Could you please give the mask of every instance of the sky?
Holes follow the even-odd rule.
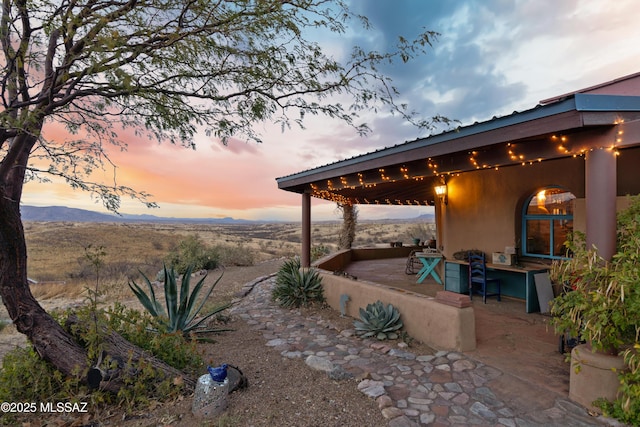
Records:
[[[349,52],[352,45],[378,50],[391,47],[400,35],[410,39],[426,29],[441,33],[427,54],[407,64],[397,64],[384,69],[400,92],[400,100],[425,117],[442,115],[466,125],[534,107],[541,100],[604,82],[640,71],[640,27],[637,23],[637,0],[392,0],[350,0],[352,11],[367,16],[373,26],[368,32],[355,28],[339,38],[330,33],[314,33],[314,38],[331,52]],[[197,150],[192,150],[122,134],[129,145],[127,153],[114,153],[118,183],[150,194],[160,208],[150,210],[138,202],[123,199],[121,213],[148,214],[166,217],[232,217],[238,219],[300,221],[302,196],[277,189],[277,178],[429,135],[405,123],[398,117],[381,112],[362,117],[373,131],[362,138],[349,127],[327,118],[313,118],[305,123],[307,129],[282,132],[280,128],[267,123],[257,124],[255,129],[262,135],[263,143],[232,140],[227,146],[203,134],[196,137]],[[22,201],[25,205],[46,206],[61,205],[103,212],[107,211],[87,193],[72,190],[63,183],[26,183]],[[359,219],[412,218],[432,211],[428,207],[386,207],[361,205]],[[313,199],[312,221],[340,219],[334,203]],[[107,171],[104,179],[111,179],[111,171]]]

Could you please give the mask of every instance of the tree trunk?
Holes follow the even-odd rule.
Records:
[[[18,205],[7,197],[0,197],[0,262],[0,295],[7,310],[18,331],[26,335],[39,355],[67,376],[95,381],[96,374],[100,374],[98,382],[107,390],[116,392],[122,383],[117,380],[121,372],[108,372],[108,378],[102,378],[102,373],[90,367],[86,350],[76,342],[70,334],[44,310],[31,293],[27,279],[27,256],[25,238]],[[135,363],[142,358],[167,376],[182,377],[187,387],[195,387],[195,382],[180,371],[153,357],[115,333],[105,333],[106,354],[116,360],[127,361],[131,354]],[[115,380],[103,384],[103,380],[110,378]]]
[[[174,368],[134,345],[117,333],[101,325],[100,332],[104,347],[104,352],[99,361],[88,371],[87,382],[92,389],[98,388],[116,392],[123,385],[122,380],[123,370],[130,359],[131,363],[129,375],[135,375],[135,367],[138,361],[143,360],[166,378],[173,378],[185,384],[188,389],[195,389],[196,381],[179,370]],[[74,331],[77,327],[83,327],[76,316],[70,316],[66,322],[67,329]],[[108,366],[111,361],[117,362],[115,367]]]
[[[71,376],[83,375],[86,371],[87,365],[87,354],[40,305],[31,293],[27,280],[27,254],[23,228],[19,211],[19,205],[6,197],[2,197],[0,201],[0,265],[0,295],[7,310],[18,331],[26,335],[33,345],[39,356],[50,362],[66,375]]]
[[[339,249],[350,249],[355,238],[357,221],[357,215],[358,211],[356,206],[348,204],[339,204],[338,207],[342,211],[343,217],[343,222],[339,240]]]

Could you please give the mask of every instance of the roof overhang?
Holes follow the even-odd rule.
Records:
[[[593,148],[602,148],[604,143],[615,147],[616,136],[614,128],[619,124],[640,119],[640,97],[584,94],[576,94],[571,97],[554,103],[463,127],[436,135],[408,142],[277,179],[278,188],[298,193],[309,193],[313,196],[341,203],[366,204],[433,205],[434,201],[433,186],[448,175],[482,169],[505,167],[581,155]]]

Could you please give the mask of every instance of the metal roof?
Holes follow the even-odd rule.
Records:
[[[585,149],[593,132],[605,132],[620,121],[636,120],[640,118],[640,96],[629,96],[576,93],[562,100],[523,111],[462,127],[435,135],[407,142],[275,179],[280,189],[299,193],[310,192],[315,196],[340,202],[405,204],[400,201],[424,204],[432,202],[433,194],[416,194],[414,190],[403,188],[416,181],[433,180],[445,174],[489,167],[502,167],[527,161],[565,157]],[[505,144],[517,144],[519,151],[517,158],[506,158]],[[566,146],[564,151],[558,149],[559,140],[553,138],[561,138]]]

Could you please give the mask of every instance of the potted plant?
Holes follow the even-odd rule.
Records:
[[[565,244],[571,256],[564,260],[554,262],[550,272],[552,281],[563,285],[564,291],[551,302],[552,324],[558,333],[567,334],[585,343],[574,348],[571,353],[570,398],[594,410],[593,402],[599,398],[604,398],[597,408],[604,409],[602,402],[620,399],[618,373],[629,368],[622,354],[630,355],[640,336],[640,196],[632,197],[630,207],[619,213],[617,227],[617,251],[609,262],[599,256],[597,248],[586,248],[584,234],[575,232],[570,240]]]

